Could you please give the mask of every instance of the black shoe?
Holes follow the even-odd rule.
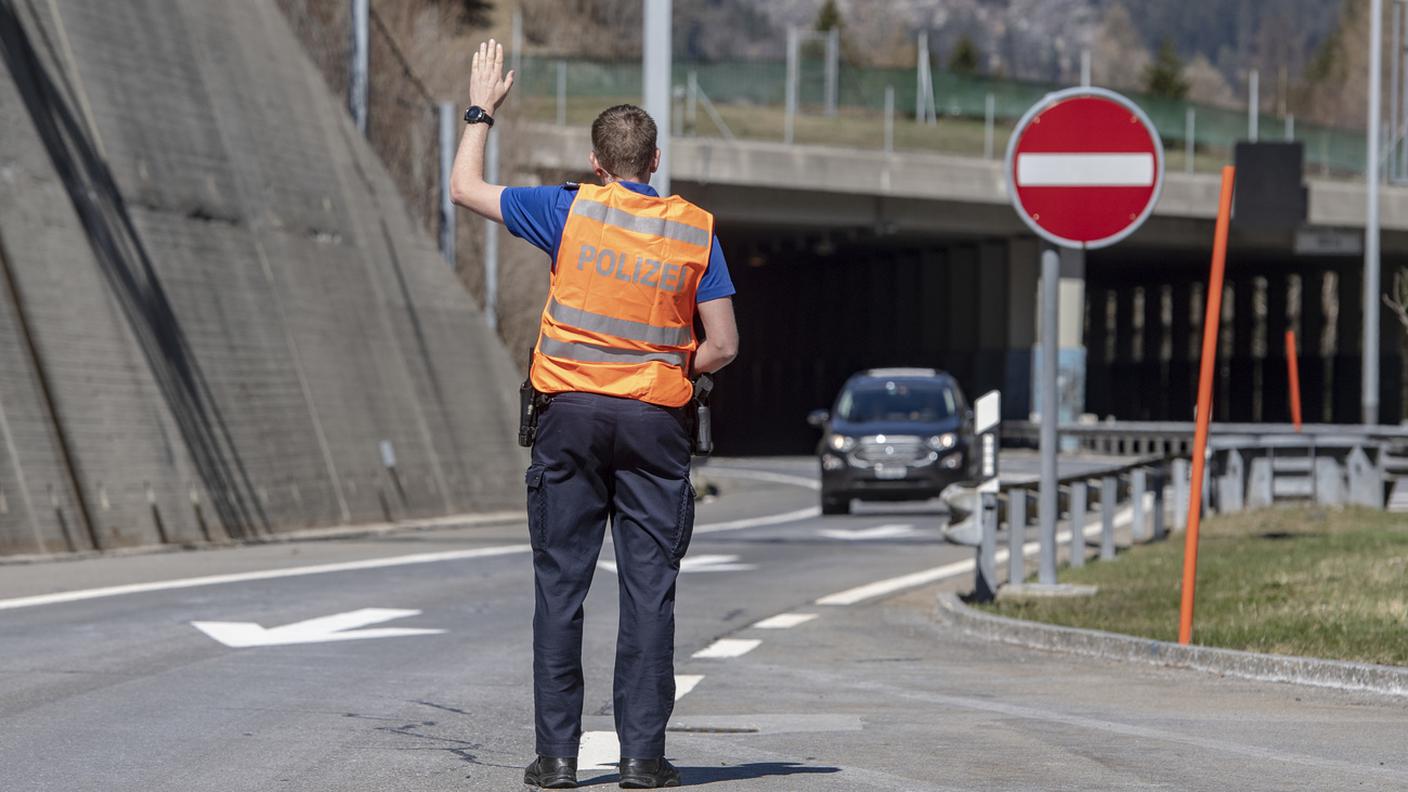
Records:
[[[566,758],[545,757],[540,755],[525,770],[524,785],[550,789],[572,789],[578,786],[576,778],[577,762],[576,757]]]
[[[619,787],[626,789],[649,789],[681,786],[681,779],[678,770],[663,757],[658,759],[621,759],[619,765],[620,780]]]

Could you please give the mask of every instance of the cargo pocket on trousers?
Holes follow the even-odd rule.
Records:
[[[531,465],[524,476],[527,489],[527,511],[531,544],[535,550],[545,547],[547,511],[546,494],[543,482],[545,467],[538,465]]]
[[[691,482],[685,481],[686,485],[683,491],[677,514],[676,539],[671,557],[672,563],[679,563],[687,551],[692,537],[694,521],[696,494]]]

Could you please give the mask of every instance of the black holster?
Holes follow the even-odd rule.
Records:
[[[532,447],[536,438],[538,419],[538,411],[541,394],[533,387],[530,380],[525,379],[519,388],[520,406],[520,416],[518,434],[518,444],[524,448]]]
[[[691,428],[692,454],[699,456],[709,456],[713,449],[711,411],[707,403],[714,386],[712,378],[706,374],[701,374],[694,382],[694,394],[689,406]]]

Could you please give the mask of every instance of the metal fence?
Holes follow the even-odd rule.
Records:
[[[786,113],[789,65],[784,61],[675,62],[673,70],[678,118],[686,122],[676,128],[706,136],[723,134],[714,118],[693,119],[700,101],[717,110],[734,135],[749,138],[781,133],[781,124],[729,123],[749,113],[764,117]],[[999,79],[937,71],[932,73],[933,102],[939,117],[930,135],[900,140],[899,148],[972,149],[982,137],[981,125],[998,125],[998,152],[1010,125],[1043,96],[1066,85]],[[532,103],[534,119],[559,123],[582,123],[584,111],[615,101],[637,101],[641,93],[641,68],[639,62],[526,56],[521,59],[520,90]],[[889,94],[892,98],[889,110],[902,125],[923,115],[924,97],[916,68],[861,68],[841,63],[836,70],[836,102],[840,111],[828,130],[817,128],[806,142],[828,142],[875,147],[882,145],[881,136],[846,133],[863,119],[879,130]],[[1130,94],[1155,123],[1168,151],[1170,169],[1187,169],[1190,164],[1206,171],[1229,157],[1234,144],[1249,137],[1249,111]],[[1326,174],[1363,174],[1366,145],[1362,131],[1298,122],[1294,119],[1262,113],[1258,124],[1260,140],[1277,140],[1288,136],[1305,143],[1307,169]],[[802,116],[824,116],[828,103],[828,70],[825,58],[803,56],[797,66],[797,103]],[[953,126],[978,126],[970,135],[956,134]],[[1190,140],[1196,149],[1194,160],[1185,159]]]

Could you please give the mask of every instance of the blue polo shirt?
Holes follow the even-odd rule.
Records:
[[[575,186],[558,185],[537,187],[510,187],[503,190],[500,203],[504,224],[512,235],[526,241],[550,255],[552,262],[556,260],[561,239],[576,192]],[[724,256],[716,235],[712,241],[708,264],[697,291],[696,304],[732,296],[735,292]],[[649,185],[621,180],[621,186],[639,194],[658,197],[658,193]]]

